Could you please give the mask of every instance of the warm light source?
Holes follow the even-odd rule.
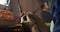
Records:
[[[0,0],[0,4],[6,6],[8,6],[10,1],[10,0]],[[6,2],[8,1],[8,3]]]

